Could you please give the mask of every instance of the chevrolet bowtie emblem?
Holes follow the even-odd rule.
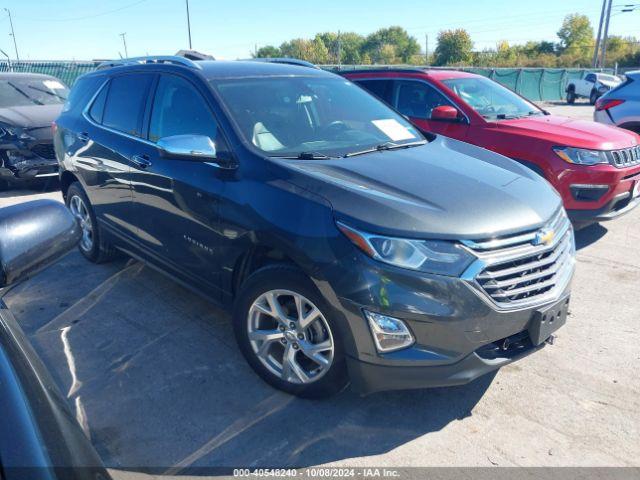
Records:
[[[543,228],[536,233],[534,238],[532,242],[534,246],[535,245],[550,245],[553,241],[555,237],[555,230],[548,228]]]

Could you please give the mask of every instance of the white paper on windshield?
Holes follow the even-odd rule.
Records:
[[[415,138],[415,135],[411,133],[411,131],[395,119],[383,119],[381,120],[373,120],[372,123],[393,141],[397,141],[413,139]]]
[[[60,89],[64,89],[64,87],[60,82],[53,80],[44,80],[43,82],[46,87],[53,90]]]

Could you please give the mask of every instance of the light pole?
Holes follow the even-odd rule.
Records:
[[[191,51],[192,47],[191,33],[190,22],[189,4],[189,0],[184,0],[186,1],[186,6],[187,22],[188,32],[189,48]]]
[[[603,0],[602,9],[599,24],[597,38],[594,50],[592,65],[593,68],[596,68],[598,63],[598,57],[601,40],[602,28],[606,10],[607,0]]]
[[[119,34],[121,37],[124,45],[125,57],[125,58],[129,58],[128,53],[126,41],[126,32]]]
[[[4,10],[8,13],[9,21],[10,21],[11,35],[13,37],[14,49],[15,47],[16,60],[19,61],[19,57],[16,38],[12,21],[11,13],[9,9],[8,8],[4,8]]]
[[[604,30],[602,50],[601,64],[601,68],[605,68],[606,54],[608,37],[608,33],[612,6],[613,0],[609,0]]]

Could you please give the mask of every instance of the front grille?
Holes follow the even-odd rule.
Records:
[[[615,150],[607,152],[609,158],[609,162],[613,165],[618,168],[625,168],[631,166],[640,165],[640,145],[620,150]]]
[[[35,145],[31,149],[31,151],[38,156],[45,159],[56,159],[54,147],[52,143],[40,143]]]
[[[554,300],[561,294],[571,277],[573,270],[575,251],[573,228],[562,209],[544,229],[480,242],[463,242],[479,257],[478,264],[470,267],[474,273],[474,277],[470,279],[483,295],[500,308],[509,309],[541,304]],[[553,238],[546,244],[542,243],[538,244],[541,236],[551,231],[555,232]]]

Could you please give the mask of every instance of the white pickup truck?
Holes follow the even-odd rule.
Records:
[[[596,73],[590,72],[581,79],[577,80],[571,80],[566,87],[566,99],[568,104],[573,104],[577,98],[589,98],[591,104],[593,105],[600,96],[621,83],[621,79],[613,75],[602,73]]]

